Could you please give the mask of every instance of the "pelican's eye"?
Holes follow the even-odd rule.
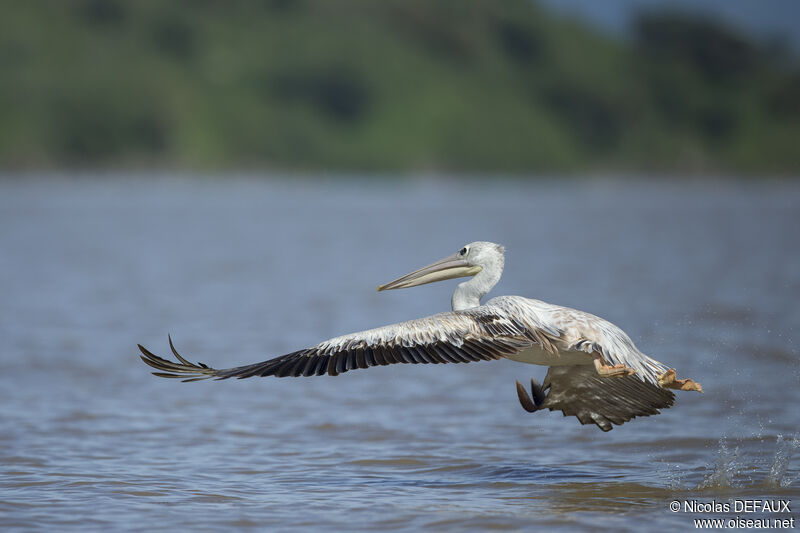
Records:
[[[459,251],[459,255],[464,256],[468,253],[468,247],[464,247]]]

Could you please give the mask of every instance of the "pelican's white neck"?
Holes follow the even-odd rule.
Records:
[[[453,294],[451,301],[452,311],[458,311],[479,306],[481,298],[487,294],[497,283],[501,277],[504,265],[504,260],[502,255],[491,257],[491,260],[481,264],[482,270],[470,280],[459,284]]]

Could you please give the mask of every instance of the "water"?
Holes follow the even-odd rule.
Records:
[[[0,521],[6,530],[253,530],[298,528],[316,531],[363,530],[610,529],[691,528],[697,514],[668,511],[671,500],[726,501],[738,498],[791,500],[792,516],[800,506],[798,455],[800,251],[794,234],[800,226],[800,188],[795,184],[571,182],[461,182],[449,180],[265,179],[261,177],[61,176],[0,181],[0,363]],[[425,366],[405,365],[351,372],[336,378],[270,379],[184,384],[151,376],[136,354],[137,341],[163,354],[169,332],[185,356],[222,367],[263,360],[340,334],[446,310],[455,281],[378,294],[374,287],[477,240],[494,240],[507,246],[506,274],[492,294],[519,294],[592,311],[622,326],[643,350],[703,384],[706,394],[680,393],[676,405],[656,417],[637,419],[606,434],[557,413],[526,414],[517,403],[513,380],[543,375],[546,369],[509,362]]]

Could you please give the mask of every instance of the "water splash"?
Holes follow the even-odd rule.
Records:
[[[797,449],[800,448],[800,437],[794,436],[790,439],[785,439],[780,433],[777,438],[777,448],[775,456],[764,484],[766,487],[787,487],[797,480],[797,476],[790,478],[785,478],[790,464],[792,456]]]
[[[745,464],[740,458],[740,445],[730,448],[730,440],[724,436],[719,439],[718,454],[713,468],[695,488],[695,490],[743,488],[742,480],[746,486],[753,486],[756,481],[751,477],[742,474],[753,466]],[[783,488],[788,487],[798,480],[798,476],[787,477],[792,457],[797,449],[800,448],[800,436],[794,436],[788,439],[779,434],[776,441],[776,451],[762,485],[771,488]]]
[[[739,461],[739,448],[737,445],[732,451],[728,448],[726,437],[722,436],[719,441],[719,450],[716,463],[711,473],[704,478],[697,486],[695,490],[714,489],[723,489],[736,488],[735,478],[742,469],[742,465]]]
[[[667,481],[666,485],[669,490],[676,491],[681,490],[685,487],[685,479],[687,475],[686,471],[682,470],[682,465],[667,462],[662,464],[662,476]]]

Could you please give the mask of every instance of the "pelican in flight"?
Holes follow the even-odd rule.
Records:
[[[480,301],[500,279],[504,265],[504,247],[490,242],[472,242],[454,254],[379,287],[378,291],[406,288],[459,277],[472,277],[458,285],[452,297],[452,311],[329,339],[317,345],[261,362],[227,369],[214,369],[202,363],[193,364],[178,353],[170,337],[169,344],[177,362],[158,357],[140,344],[141,360],[157,370],[156,376],[194,381],[212,378],[221,379],[260,376],[290,377],[330,375],[335,376],[351,370],[400,363],[459,363],[503,359],[550,367],[542,385],[531,378],[531,395],[520,383],[516,383],[519,401],[525,410],[534,412],[545,409],[562,411],[565,416],[576,416],[582,424],[595,424],[605,432],[637,416],[653,415],[674,403],[674,393],[669,389],[702,391],[700,384],[690,379],[677,379],[675,371],[638,350],[627,334],[610,322],[585,312],[518,296],[499,296],[481,305]]]

